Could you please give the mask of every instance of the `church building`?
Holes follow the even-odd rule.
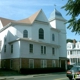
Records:
[[[66,28],[65,24],[66,20],[65,20],[60,12],[55,9],[54,10],[51,14],[49,19],[48,20],[45,14],[42,9],[41,9],[29,17],[21,20],[12,20],[0,17],[0,43],[1,67],[2,68],[10,69],[19,71],[22,68],[37,68],[54,67],[59,67],[66,68],[67,64],[67,58],[66,41]]]

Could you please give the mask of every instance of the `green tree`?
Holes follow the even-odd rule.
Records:
[[[76,34],[80,34],[80,0],[68,0],[68,1],[62,8],[67,11],[67,15],[70,15],[71,16],[71,20],[70,18],[66,23],[68,23],[69,24],[67,28],[70,29],[71,29],[72,32],[76,32]]]
[[[66,40],[67,44],[69,42],[73,43],[74,40],[75,40],[76,43],[77,41],[75,39],[68,39]]]

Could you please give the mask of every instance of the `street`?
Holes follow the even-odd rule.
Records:
[[[19,80],[69,80],[66,76],[66,74],[45,74],[47,75],[42,74],[40,75],[35,75],[32,77],[26,78],[16,79]]]

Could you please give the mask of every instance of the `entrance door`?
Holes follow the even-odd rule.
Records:
[[[61,60],[61,68],[64,68],[65,70],[65,60]]]

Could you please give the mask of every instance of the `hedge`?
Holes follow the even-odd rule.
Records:
[[[66,70],[64,68],[56,67],[54,68],[21,68],[20,71],[21,74],[34,74],[47,73],[60,72],[64,72]]]

